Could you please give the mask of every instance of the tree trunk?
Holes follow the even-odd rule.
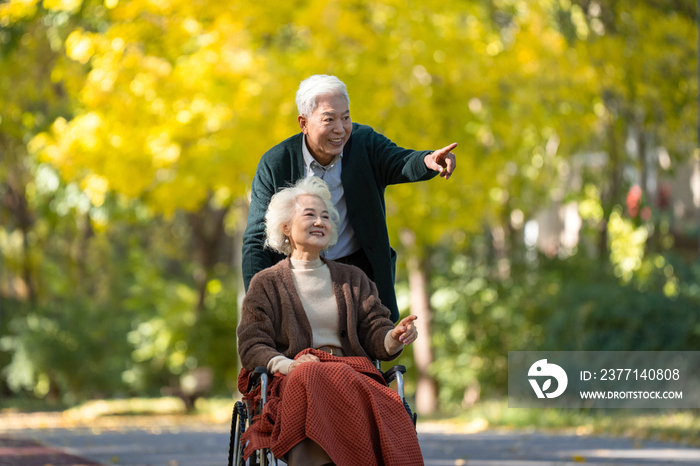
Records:
[[[616,119],[613,115],[609,115],[606,127],[608,149],[610,158],[609,162],[610,172],[609,184],[601,194],[601,201],[604,211],[604,216],[599,225],[599,238],[598,242],[599,256],[600,260],[605,262],[608,256],[607,245],[607,221],[612,211],[613,206],[620,201],[622,195],[621,191],[623,183],[623,166],[624,162],[621,158],[615,126]],[[609,112],[614,113],[609,102],[607,103]]]
[[[29,207],[26,197],[26,173],[19,169],[17,170],[10,170],[6,180],[4,194],[0,201],[8,210],[13,215],[13,219],[15,224],[22,234],[22,260],[21,279],[25,287],[26,292],[17,297],[21,300],[27,301],[33,304],[36,302],[36,289],[34,275],[34,270],[32,265],[29,236],[34,224],[34,217]],[[12,224],[12,221],[8,221],[7,224]]]
[[[189,214],[190,224],[193,236],[193,250],[197,268],[194,275],[199,296],[196,308],[196,315],[198,319],[204,309],[207,285],[212,269],[218,258],[217,254],[222,240],[225,235],[224,222],[229,206],[219,209],[213,209],[207,202],[198,212]]]
[[[429,368],[433,361],[433,355],[431,345],[431,320],[432,312],[429,299],[428,280],[425,264],[417,255],[415,245],[415,235],[409,230],[404,230],[401,235],[401,239],[406,251],[407,256],[406,260],[409,280],[410,300],[410,307],[411,313],[417,316],[416,325],[419,335],[418,339],[413,343],[414,360],[418,375],[416,391],[416,409],[419,414],[425,415],[434,413],[437,408],[437,385],[434,379],[429,375]]]
[[[490,233],[492,240],[493,253],[496,265],[496,270],[497,276],[493,278],[500,280],[504,280],[510,276],[510,262],[506,250],[506,233],[502,225],[490,226]]]
[[[637,147],[639,159],[641,166],[641,174],[640,187],[642,190],[642,198],[648,202],[651,201],[648,184],[649,170],[647,158],[646,141],[647,139],[643,127],[639,127],[637,137]]]

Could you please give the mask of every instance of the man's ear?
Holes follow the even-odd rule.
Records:
[[[306,128],[308,121],[308,120],[305,116],[301,115],[299,115],[298,118],[298,123],[300,128],[305,135],[306,133]]]

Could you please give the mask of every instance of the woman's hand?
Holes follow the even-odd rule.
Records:
[[[415,341],[418,335],[418,333],[414,323],[413,323],[418,317],[414,315],[410,315],[400,321],[397,325],[394,330],[391,331],[391,337],[395,340],[400,342],[406,345],[408,345]]]
[[[320,360],[317,356],[310,354],[305,354],[294,361],[289,367],[288,372],[290,372],[299,365],[306,362],[320,362]]]

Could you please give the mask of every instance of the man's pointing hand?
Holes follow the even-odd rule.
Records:
[[[455,168],[456,164],[455,154],[451,152],[458,145],[457,143],[453,143],[443,148],[435,151],[425,156],[424,161],[426,167],[432,170],[440,172],[440,176],[446,179],[450,177]]]

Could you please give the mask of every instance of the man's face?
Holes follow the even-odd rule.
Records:
[[[336,155],[341,153],[351,134],[352,128],[348,103],[343,95],[324,95],[318,97],[316,109],[310,117],[299,116],[298,121],[301,128],[306,137],[307,146],[312,156],[323,166],[328,165]]]

